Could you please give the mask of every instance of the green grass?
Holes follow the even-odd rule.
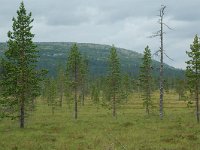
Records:
[[[25,129],[20,129],[17,120],[13,121],[6,119],[0,121],[0,150],[85,150],[89,149],[94,150],[121,150],[125,149],[130,150],[200,150],[200,124],[197,124],[195,119],[194,108],[187,108],[185,102],[177,101],[177,96],[173,94],[170,94],[165,96],[165,115],[163,120],[159,119],[158,107],[154,108],[149,116],[146,114],[138,95],[133,95],[130,99],[129,103],[117,110],[117,118],[112,118],[111,110],[102,108],[97,112],[95,107],[88,101],[84,107],[79,107],[78,120],[73,120],[73,111],[66,108],[68,107],[57,108],[54,115],[51,114],[51,108],[39,100],[37,101],[36,110],[26,120]],[[154,102],[158,101],[158,93],[154,97]]]

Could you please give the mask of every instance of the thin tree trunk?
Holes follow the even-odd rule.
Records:
[[[34,111],[35,107],[34,97],[33,99],[32,97],[31,102],[31,111]]]
[[[160,71],[160,119],[163,119],[163,60],[161,63],[161,65],[160,68],[161,66]],[[162,60],[162,57],[161,59]]]
[[[116,99],[115,94],[114,92],[113,99],[113,117],[116,117]]]
[[[164,52],[163,47],[163,18],[164,12],[163,14],[164,9],[162,8],[160,11],[160,18],[161,16],[160,20],[161,18],[160,22],[161,20],[160,25],[161,25],[160,36],[161,44],[160,51],[161,55],[160,60],[160,119],[163,119],[163,50]]]
[[[24,102],[25,102],[24,94],[22,94],[20,106],[20,128],[24,128],[24,124],[25,110],[25,106]]]
[[[52,115],[54,115],[55,110],[55,106],[52,106]]]
[[[69,111],[71,109],[71,105],[70,104],[71,100],[69,98],[68,100],[68,104],[67,102],[68,106]]]
[[[20,83],[22,87],[22,90],[20,94],[21,95],[20,100],[20,128],[24,128],[24,124],[25,112],[25,90],[26,86],[25,88],[26,76],[24,70],[25,66],[24,65],[24,50],[22,49],[20,57],[20,60],[22,65],[21,68],[22,66],[21,75],[21,79]]]
[[[149,107],[148,102],[146,106],[146,111],[149,116]]]
[[[126,90],[126,105],[128,102],[128,92]]]
[[[74,73],[75,77],[75,81],[74,94],[74,116],[76,120],[77,118],[77,112],[78,114],[77,106],[77,102],[78,104],[77,99],[77,68],[76,59],[75,62],[75,75]]]
[[[199,81],[197,78],[196,85],[195,93],[196,97],[196,113],[197,121],[199,124]],[[196,65],[196,69],[195,72],[197,76],[198,74],[198,70]],[[196,63],[197,65],[197,62]]]
[[[82,91],[81,96],[81,102],[82,106],[84,106],[85,96],[85,89],[83,84],[82,86],[82,90],[81,93]]]
[[[147,109],[147,113],[149,116],[149,105],[151,101],[151,91],[150,82],[151,78],[148,76],[148,96]],[[150,69],[152,68],[148,68],[148,75],[151,75],[150,74]]]
[[[146,107],[146,111],[149,116],[149,106],[151,99],[151,95],[150,82],[150,78],[148,78],[149,83],[148,84],[148,95],[147,93],[148,97],[147,95],[148,99]],[[148,74],[150,74],[149,70],[148,69]]]
[[[62,107],[63,95],[63,91],[61,91],[60,96],[60,107]]]
[[[196,94],[196,113],[197,121],[199,124],[199,94],[198,85],[196,85],[196,92],[195,90]]]
[[[83,90],[82,97],[82,106],[84,106],[85,102],[84,104],[85,100],[85,94]]]
[[[77,88],[75,86],[74,93],[74,101],[75,99],[74,103],[75,107],[74,105],[74,112],[75,114],[74,113],[75,117],[74,115],[75,119],[77,119],[77,112],[78,114],[77,105]]]

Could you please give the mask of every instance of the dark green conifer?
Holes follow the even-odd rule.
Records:
[[[186,52],[190,59],[191,60],[186,61],[187,64],[186,73],[188,84],[188,85],[193,93],[194,91],[196,103],[196,115],[197,121],[199,124],[199,94],[200,76],[200,44],[198,36],[196,35],[194,39],[193,44],[190,45],[190,50],[192,51],[188,52],[188,51]]]
[[[3,89],[2,94],[4,101],[4,108],[8,108],[6,109],[10,111],[5,116],[19,117],[20,121],[20,128],[24,128],[24,120],[26,115],[25,110],[27,110],[28,106],[31,102],[39,93],[39,82],[41,79],[42,72],[36,70],[36,64],[38,56],[38,52],[35,45],[32,40],[34,36],[31,32],[32,27],[31,24],[34,21],[31,17],[31,13],[27,14],[25,7],[23,2],[22,2],[17,13],[17,17],[12,19],[13,23],[13,31],[8,31],[8,37],[9,39],[7,43],[8,49],[5,53],[5,57],[2,61],[2,70],[3,68],[1,84]]]
[[[69,78],[68,82],[69,84],[72,88],[74,92],[74,116],[76,120],[78,116],[78,91],[80,87],[82,74],[81,75],[82,71],[82,58],[77,46],[77,44],[73,44],[70,51],[67,62],[67,70],[68,80]]]
[[[152,63],[151,56],[151,52],[148,46],[147,46],[144,51],[143,63],[142,64],[140,68],[140,85],[143,93],[142,96],[144,102],[143,103],[146,109],[147,114],[149,114],[150,108],[152,105],[151,97],[151,93],[152,89],[151,90],[152,84],[152,75],[151,70],[152,72],[151,61]]]
[[[113,117],[116,117],[116,106],[119,100],[120,101],[121,96],[119,91],[120,91],[121,78],[120,73],[120,63],[117,53],[116,49],[113,45],[110,51],[109,60],[109,71],[108,80],[110,100],[112,104],[112,108],[113,112],[112,113]]]

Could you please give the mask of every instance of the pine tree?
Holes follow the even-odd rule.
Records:
[[[75,119],[77,119],[78,111],[78,88],[80,87],[81,81],[82,62],[82,58],[80,53],[76,44],[73,44],[70,51],[67,62],[67,74],[69,77],[69,81],[70,81],[69,83],[73,89],[74,93],[74,115]]]
[[[66,108],[70,110],[71,108],[71,104],[73,100],[73,88],[71,86],[71,81],[69,77],[68,71],[66,71],[66,75],[64,85],[64,94],[68,108]]]
[[[119,94],[120,94],[119,92],[121,80],[120,73],[120,64],[116,49],[113,45],[110,51],[109,60],[109,75],[108,77],[109,91],[112,104],[112,108],[113,112],[112,113],[113,117],[116,117],[116,105],[119,100]]]
[[[200,44],[198,36],[196,35],[194,39],[192,46],[191,44],[190,47],[191,51],[189,53],[188,51],[186,52],[190,59],[185,63],[187,63],[186,74],[188,80],[188,84],[191,90],[195,93],[196,107],[196,114],[197,122],[199,123],[199,92],[200,76]]]
[[[181,79],[177,79],[175,89],[178,94],[179,98],[177,99],[180,100],[182,99],[186,96],[184,95],[186,91],[185,90],[185,86],[186,88],[185,84],[185,80]]]
[[[100,81],[101,86],[100,90],[102,90],[102,106],[105,107],[109,108],[113,107],[110,105],[111,99],[110,85],[109,78],[107,75],[106,77],[102,77]]]
[[[148,46],[147,46],[144,51],[143,63],[140,68],[140,84],[142,91],[143,89],[143,94],[142,96],[144,103],[143,103],[146,109],[147,114],[149,114],[150,108],[148,107],[152,106],[151,95],[152,80],[152,76],[151,69],[152,71],[151,64],[152,60],[151,59],[151,52]]]
[[[128,74],[126,74],[123,76],[122,83],[123,89],[126,102],[127,104],[128,100],[128,96],[130,95],[131,89],[131,82],[130,78]]]
[[[163,82],[165,93],[168,93],[169,95],[169,87],[170,89],[169,84],[169,78],[168,80],[167,78],[163,80]]]
[[[84,107],[85,99],[85,95],[87,91],[87,81],[88,67],[88,60],[85,58],[80,59],[82,60],[81,67],[81,102]]]
[[[52,79],[49,79],[47,82],[46,92],[47,92],[46,98],[47,100],[48,106],[51,106],[52,110],[52,114],[54,114],[56,106],[58,106],[58,100],[56,99],[57,97],[57,89],[56,80]]]
[[[60,66],[58,67],[57,82],[57,88],[58,92],[57,90],[59,97],[59,106],[62,107],[63,99],[64,95],[65,81],[65,76],[64,69]]]
[[[6,106],[10,108],[6,110],[12,110],[12,116],[19,116],[20,120],[20,128],[24,128],[25,111],[28,107],[27,106],[39,93],[39,81],[41,80],[40,75],[42,75],[40,71],[36,70],[36,64],[38,56],[38,52],[35,45],[32,41],[34,36],[31,32],[32,27],[31,24],[34,21],[31,17],[31,13],[27,14],[23,2],[22,2],[17,13],[17,18],[12,18],[13,24],[13,31],[8,31],[8,37],[9,39],[7,43],[8,49],[5,53],[5,58],[1,60],[3,71],[1,86],[2,84],[3,94],[2,92],[3,97],[6,102]],[[14,112],[18,111],[19,115]]]
[[[94,103],[96,105],[97,111],[99,110],[100,100],[100,90],[99,90],[97,85],[93,84],[95,85],[92,85],[91,94],[91,99]]]

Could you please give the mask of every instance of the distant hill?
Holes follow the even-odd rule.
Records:
[[[69,42],[37,42],[36,44],[39,51],[40,58],[38,64],[39,68],[45,68],[49,70],[49,75],[55,75],[57,70],[57,66],[61,65],[65,67],[67,59],[67,56],[71,47],[73,43]],[[84,43],[77,43],[78,47],[82,54],[84,56],[88,59],[89,63],[89,65],[90,75],[95,77],[98,76],[105,75],[107,70],[108,65],[108,61],[109,51],[111,47],[112,46],[96,44]],[[117,52],[119,56],[122,68],[122,72],[127,73],[128,73],[134,76],[138,76],[139,70],[139,66],[141,65],[142,59],[142,54],[129,50],[128,50],[121,48],[117,48]],[[183,77],[184,75],[184,71],[179,69],[177,69],[166,64],[164,66],[165,71],[164,72],[164,76],[167,77]],[[153,72],[154,76],[158,76],[159,70],[159,62],[158,62],[154,60],[152,65],[153,67]],[[4,51],[6,50],[6,43],[0,43],[0,56],[2,56]]]

